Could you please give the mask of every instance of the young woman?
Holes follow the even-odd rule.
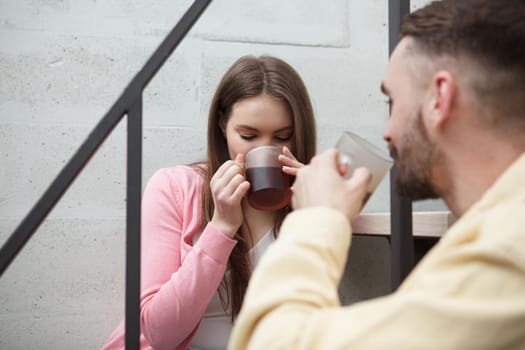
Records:
[[[250,206],[245,196],[250,186],[245,177],[243,165],[245,154],[253,148],[265,145],[279,146],[283,151],[279,158],[286,174],[292,175],[315,154],[316,142],[315,123],[311,103],[302,79],[292,67],[278,58],[267,56],[245,56],[237,60],[224,75],[215,93],[209,112],[207,162],[158,170],[149,181],[143,196],[142,207],[141,328],[141,349],[226,349],[233,322],[240,309],[250,276],[261,255],[277,235],[280,224],[290,209],[289,205],[277,211],[261,211]],[[109,338],[103,349],[124,349],[124,324],[122,323]]]

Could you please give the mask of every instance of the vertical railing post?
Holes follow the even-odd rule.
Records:
[[[391,248],[391,287],[394,291],[400,284],[413,267],[414,263],[414,252],[412,228],[412,205],[411,201],[400,196],[395,190],[394,181],[397,171],[397,167],[395,164],[390,172],[391,194],[391,236],[390,240]],[[403,17],[410,12],[410,0],[389,0],[389,54],[391,54],[399,41],[400,25]]]
[[[126,223],[126,267],[125,326],[126,330],[125,339],[126,350],[139,350],[140,326],[140,256],[141,210],[142,176],[142,96],[138,96],[134,101],[128,111],[127,116],[127,191],[126,214],[127,218]]]
[[[131,106],[128,111],[127,199],[127,214],[126,283],[125,338],[125,350],[139,350],[140,342],[140,255],[141,213],[140,209],[142,188],[141,178],[142,164],[142,95],[134,96],[127,94],[125,99],[133,98]],[[150,80],[156,73],[186,35],[210,3],[212,0],[195,0],[180,20],[150,57],[143,68],[130,83],[127,89],[132,94],[138,91],[142,92]]]

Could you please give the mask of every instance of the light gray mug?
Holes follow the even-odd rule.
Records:
[[[393,162],[392,158],[384,151],[378,147],[361,137],[349,131],[344,131],[335,146],[340,153],[339,163],[348,165],[348,169],[344,177],[349,179],[356,168],[365,167],[371,171],[372,177],[367,189],[367,199],[375,190],[383,178],[392,166]]]

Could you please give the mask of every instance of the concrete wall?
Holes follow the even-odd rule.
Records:
[[[144,138],[143,177],[145,183],[156,168],[195,161],[204,158],[207,111],[212,93],[225,69],[238,57],[245,54],[271,54],[285,59],[300,72],[311,94],[319,129],[319,151],[332,146],[342,129],[352,129],[382,146],[382,130],[387,117],[387,110],[379,88],[388,57],[387,28],[387,0],[319,0],[257,1],[223,0],[214,2],[144,92]],[[0,242],[4,242],[171,28],[191,2],[184,0],[131,1],[117,0],[0,0]],[[0,349],[97,349],[124,315],[125,120],[108,139],[0,280]],[[389,248],[386,239],[356,237],[341,289],[342,301],[347,303],[387,293],[389,289]],[[385,180],[364,211],[389,211],[389,183]],[[440,208],[440,203],[429,202],[417,208]],[[419,7],[425,1],[416,1],[412,6]]]

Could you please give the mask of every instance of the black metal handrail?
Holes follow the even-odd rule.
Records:
[[[142,156],[142,93],[148,84],[189,31],[211,2],[211,0],[195,0],[178,22],[131,81],[120,96],[69,161],[1,248],[0,253],[0,277],[22,249],[91,158],[124,116],[127,115],[128,126],[127,137],[127,185],[126,224],[126,254],[125,339],[126,349],[139,349],[140,325],[140,219]]]

